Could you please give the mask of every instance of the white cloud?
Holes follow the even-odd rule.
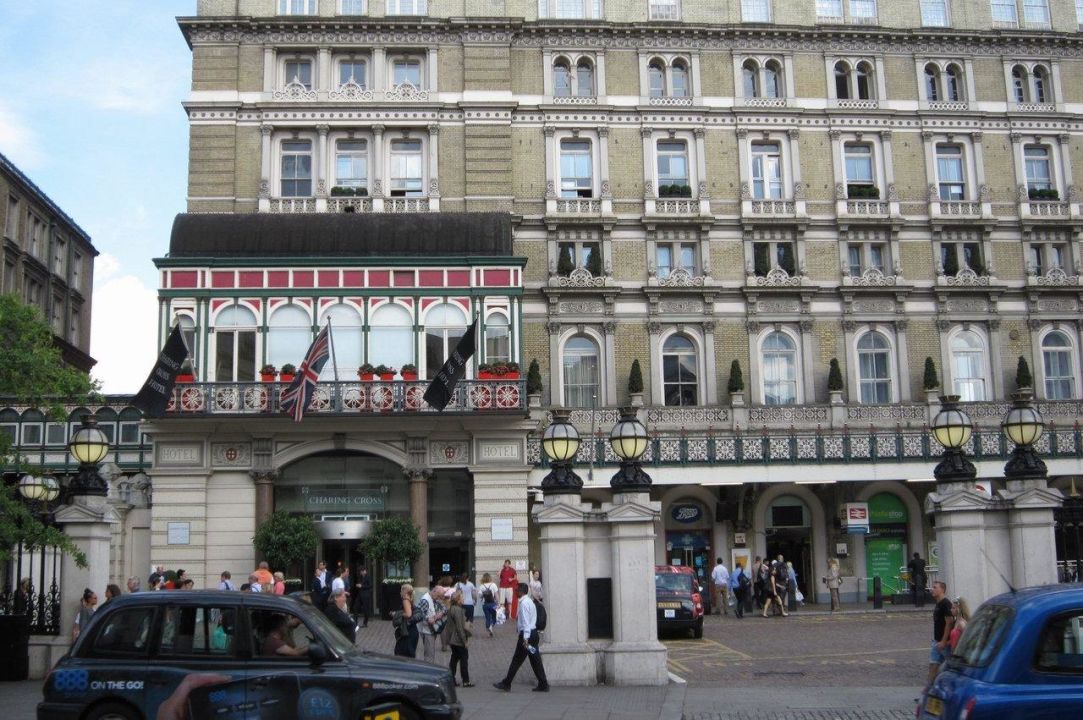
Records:
[[[74,69],[68,66],[63,73],[54,75],[50,85],[53,92],[76,99],[98,109],[142,115],[151,115],[166,110],[174,110],[177,96],[183,92],[187,69],[183,65],[179,68],[167,63],[168,58],[144,58],[143,62],[133,64],[127,56],[115,58],[101,58],[78,64]]]
[[[43,160],[43,155],[36,136],[34,132],[20,116],[0,102],[0,151],[4,154],[24,172],[39,167]]]
[[[159,349],[157,345],[157,292],[132,275],[121,275],[96,286],[93,296],[93,313],[91,343],[91,355],[98,361],[92,373],[94,377],[102,381],[104,393],[134,393],[139,390],[152,368]]]
[[[113,254],[103,252],[94,259],[94,280],[95,286],[101,286],[114,277],[120,271],[120,264],[117,258]]]

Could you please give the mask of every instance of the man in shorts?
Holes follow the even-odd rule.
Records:
[[[952,612],[952,603],[946,596],[946,583],[937,581],[932,584],[931,593],[935,603],[933,617],[934,628],[933,639],[930,650],[929,660],[928,685],[932,684],[938,672],[939,668],[946,658],[950,649],[950,636],[954,623]]]

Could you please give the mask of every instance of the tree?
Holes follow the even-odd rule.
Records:
[[[590,272],[592,276],[597,278],[602,276],[602,268],[601,253],[599,248],[595,246],[590,249],[586,264],[586,269]]]
[[[303,561],[313,556],[319,544],[319,538],[312,519],[306,515],[292,515],[285,511],[277,511],[266,521],[260,525],[254,538],[254,546],[266,559],[272,568],[284,570],[292,565]]]
[[[1033,387],[1033,378],[1027,361],[1024,356],[1019,356],[1018,360],[1016,376],[1016,387],[1020,389]]]
[[[643,378],[640,364],[638,359],[634,359],[630,370],[628,382],[628,389],[629,393],[643,393]]]
[[[51,420],[67,422],[63,400],[69,400],[83,404],[92,398],[99,386],[86,375],[65,363],[59,349],[54,345],[52,330],[37,308],[23,304],[17,296],[11,294],[0,296],[0,395],[8,403],[42,410]],[[16,485],[1,484],[0,489],[0,563],[10,558],[14,547],[21,543],[24,548],[54,546],[73,557],[78,566],[86,568],[86,557],[76,545],[57,528],[48,526],[20,499]],[[11,439],[6,433],[0,433],[0,459],[6,472],[18,475],[26,472],[41,473],[41,469],[30,465],[14,451]]]
[[[527,394],[537,394],[542,392],[542,381],[539,364],[536,358],[531,361],[529,366],[526,380],[527,384]]]
[[[837,358],[832,358],[830,362],[828,380],[828,387],[829,391],[842,391],[844,387],[843,379],[839,363]]]
[[[571,245],[565,244],[560,246],[559,255],[557,263],[557,276],[568,277],[575,268],[575,264],[573,256],[573,250]]]
[[[735,358],[731,364],[730,373],[728,383],[728,393],[742,393],[744,389],[744,384],[743,375],[739,361]]]
[[[378,561],[399,566],[412,564],[424,551],[425,546],[420,539],[418,529],[410,519],[400,516],[391,516],[374,522],[368,537],[362,541],[363,550],[366,555]]]
[[[924,363],[923,389],[927,391],[939,389],[940,385],[935,364],[931,357],[926,356]]]

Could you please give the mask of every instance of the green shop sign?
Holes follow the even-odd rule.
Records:
[[[350,512],[382,512],[385,508],[385,498],[383,493],[375,489],[308,486],[302,486],[301,491],[302,509],[307,513]]]
[[[890,493],[880,493],[871,497],[868,502],[870,524],[905,524],[908,519],[908,514],[905,506],[900,498]]]

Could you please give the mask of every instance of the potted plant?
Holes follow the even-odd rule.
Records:
[[[275,381],[278,372],[276,367],[271,364],[266,364],[260,368],[260,373],[261,381],[267,383],[271,383]]]
[[[296,367],[292,364],[287,363],[282,366],[279,374],[281,382],[285,383],[292,382],[296,373]]]
[[[400,373],[404,381],[416,381],[418,377],[417,365],[407,363],[403,365],[400,370]]]
[[[731,398],[731,406],[736,407],[744,405],[744,398],[743,394],[744,388],[744,384],[743,375],[739,361],[734,359],[731,364],[730,373],[727,387]]]
[[[937,373],[936,367],[931,357],[927,356],[924,361],[923,384],[923,388],[926,393],[928,403],[932,404],[937,402],[940,391],[940,384]]]
[[[292,575],[303,570],[303,562],[313,556],[320,541],[311,515],[292,515],[288,512],[280,510],[272,514],[270,518],[260,524],[253,539],[253,546],[273,568]]]
[[[528,397],[528,403],[529,407],[541,407],[542,380],[538,360],[533,358],[528,369],[526,381],[526,389]]]
[[[504,378],[508,372],[508,366],[504,363],[495,363],[490,366],[490,372],[493,378],[498,379]]]
[[[362,541],[363,553],[374,561],[383,578],[380,593],[380,605],[381,617],[389,620],[391,611],[397,607],[402,584],[411,582],[411,565],[425,550],[425,545],[420,541],[418,529],[409,518],[398,516],[391,516],[374,522],[369,536]]]
[[[630,405],[634,407],[641,407],[643,404],[643,380],[640,362],[638,359],[634,359],[630,369],[628,383],[628,390],[630,398]]]
[[[1033,388],[1033,378],[1027,361],[1024,356],[1019,356],[1017,366],[1017,371],[1015,379],[1017,390],[1029,390]]]
[[[840,405],[844,403],[842,395],[844,387],[843,379],[839,363],[837,358],[832,358],[830,362],[828,380],[828,388],[830,396],[830,401],[832,405]]]
[[[485,363],[478,364],[478,374],[477,376],[479,380],[484,380],[493,379],[492,365]]]
[[[373,381],[375,368],[370,363],[363,363],[358,370],[359,379],[363,381]]]
[[[189,359],[185,359],[182,363],[176,377],[176,382],[181,383],[191,383],[195,381],[194,371]]]
[[[397,371],[395,368],[380,364],[374,368],[374,373],[379,376],[382,381],[392,381]]]
[[[505,379],[516,380],[520,378],[520,367],[518,363],[510,361],[504,364],[506,370],[505,375]]]

